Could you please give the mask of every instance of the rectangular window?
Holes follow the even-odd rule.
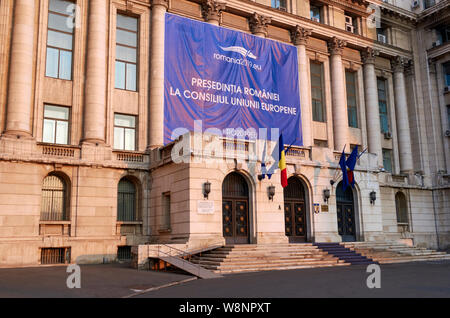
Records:
[[[114,123],[114,149],[120,150],[124,150],[133,151],[137,148],[135,146],[136,142],[136,117],[134,116],[118,114],[115,114]]]
[[[41,264],[66,264],[70,263],[70,259],[71,249],[70,247],[68,248],[42,248],[41,251]]]
[[[392,173],[392,150],[388,149],[382,149],[383,160],[383,164],[384,168],[387,172]]]
[[[163,193],[162,200],[162,212],[161,229],[167,230],[170,229],[171,223],[170,215],[171,213],[171,201],[170,192],[166,193]]]
[[[287,1],[285,0],[271,0],[271,7],[277,9],[284,11],[287,11]]]
[[[349,71],[347,69],[345,73],[346,79],[347,104],[348,116],[348,123],[350,127],[358,128],[358,116],[357,97],[356,74],[355,72]]]
[[[324,104],[323,95],[323,64],[311,61],[310,65],[311,79],[311,90],[312,102],[313,120],[320,122],[325,122],[326,120]]]
[[[447,105],[447,116],[448,120],[447,125],[448,123],[448,128],[450,131],[450,105]]]
[[[446,87],[450,87],[450,62],[448,62],[443,64],[443,69],[445,85]]]
[[[377,78],[378,95],[379,107],[380,120],[381,132],[384,133],[390,132],[389,121],[387,102],[387,89],[386,80],[383,78]]]
[[[424,0],[424,9],[430,8],[430,7],[434,6],[436,2],[434,1],[436,0]]]
[[[70,110],[68,107],[64,107],[49,105],[44,105],[44,113],[43,136],[43,143],[62,144],[67,145],[69,142],[69,126]]]
[[[311,20],[318,22],[321,22],[320,7],[315,5],[310,5],[310,16]]]
[[[116,51],[115,74],[115,88],[133,91],[137,91],[137,76],[138,46],[138,20],[139,19],[119,14],[117,16],[116,41]]]
[[[56,78],[67,80],[72,80],[72,59],[74,26],[73,15],[73,3],[68,1],[58,0],[49,0],[48,25],[47,42],[46,65],[46,76]]]

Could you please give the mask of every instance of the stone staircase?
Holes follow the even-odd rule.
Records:
[[[350,264],[333,256],[328,254],[312,244],[289,244],[267,245],[235,245],[222,247],[205,253],[194,255],[190,261],[216,273],[226,274],[244,272],[276,270],[283,270],[307,268],[338,266],[345,266]]]
[[[361,254],[352,249],[346,247],[339,243],[317,243],[313,244],[325,252],[336,257],[341,260],[352,265],[368,265],[376,263],[372,259]]]
[[[450,254],[429,249],[416,247],[396,242],[350,242],[348,243],[340,243],[345,247],[371,259],[381,264],[398,263],[421,261],[446,260],[450,260]]]

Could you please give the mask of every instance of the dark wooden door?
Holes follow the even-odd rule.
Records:
[[[289,242],[306,242],[307,237],[305,194],[303,185],[297,177],[292,177],[288,179],[288,186],[284,190],[284,203],[285,229],[285,233],[289,238]]]
[[[345,193],[342,188],[342,183],[338,184],[336,193],[337,197],[337,214],[338,232],[344,242],[355,241],[356,239],[356,235],[355,212],[354,207],[353,192],[351,187],[347,187]]]
[[[306,241],[306,233],[305,206],[304,202],[299,201],[285,202],[285,234],[290,237],[291,241],[296,241],[294,240],[302,241]]]
[[[242,175],[234,172],[228,175],[225,179],[222,186],[223,234],[227,244],[246,244],[250,243],[249,211],[249,195],[247,182]]]
[[[249,242],[248,206],[248,202],[247,200],[228,198],[223,198],[223,234],[226,240],[226,244],[248,244]]]

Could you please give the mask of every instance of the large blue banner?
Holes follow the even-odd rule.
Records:
[[[214,128],[225,136],[232,137],[234,133],[244,131],[257,133],[256,138],[265,138],[260,128],[267,128],[269,137],[272,128],[278,128],[287,144],[302,145],[300,102],[298,83],[297,49],[293,46],[193,20],[167,13],[165,35],[165,94],[164,143],[169,143],[183,131],[194,131],[194,123],[203,130]],[[246,138],[255,138],[248,133]],[[271,138],[277,141],[278,135]],[[245,136],[234,136],[240,138]]]

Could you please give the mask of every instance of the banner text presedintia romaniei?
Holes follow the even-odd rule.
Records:
[[[271,128],[278,128],[286,143],[302,146],[300,98],[299,94],[297,50],[294,46],[217,26],[167,13],[165,31],[165,98],[164,121],[164,143],[169,143],[179,135],[194,130],[194,124],[197,120],[196,129],[200,126],[202,131],[216,129],[212,132],[220,133],[225,137],[236,137],[242,139],[267,139],[277,140],[279,136],[271,136]],[[267,136],[260,136],[260,128],[266,128]]]

